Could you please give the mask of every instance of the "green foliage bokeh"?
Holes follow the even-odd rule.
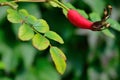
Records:
[[[67,68],[64,74],[60,75],[56,70],[49,53],[49,48],[44,51],[39,51],[32,46],[31,41],[28,41],[24,42],[20,40],[19,39],[18,35],[19,29],[20,24],[14,24],[10,23],[7,19],[7,8],[9,7],[0,7],[0,80],[120,80],[120,75],[119,77],[120,71],[120,38],[119,36],[120,32],[120,28],[119,24],[120,20],[120,13],[119,15],[120,10],[120,6],[119,0],[91,0],[93,1],[87,0],[61,0],[66,6],[70,6],[65,2],[70,2],[74,7],[81,10],[80,12],[84,14],[84,10],[88,15],[89,13],[89,17],[86,14],[86,18],[91,18],[91,17],[95,16],[94,12],[102,16],[103,12],[103,10],[108,4],[112,5],[113,9],[111,18],[118,22],[118,23],[115,22],[111,20],[107,21],[109,22],[113,22],[113,24],[111,24],[111,28],[109,29],[113,34],[109,33],[109,31],[101,32],[97,32],[81,29],[79,29],[73,26],[67,19],[63,13],[62,9],[53,7],[47,3],[26,3],[28,2],[19,3],[19,9],[26,9],[29,13],[37,18],[43,19],[46,20],[50,27],[50,30],[57,32],[63,39],[64,40],[64,44],[62,45],[58,45],[60,44],[51,40],[50,40],[53,45],[57,45],[65,54],[67,58]],[[114,24],[117,24],[117,27],[112,28],[112,25],[115,26]],[[109,34],[108,36],[107,36],[102,33]],[[61,40],[59,42],[63,43]]]

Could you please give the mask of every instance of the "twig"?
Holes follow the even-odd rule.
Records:
[[[9,6],[14,9],[17,9],[18,6],[14,6],[12,3],[8,2],[3,2],[5,3],[0,3],[0,6]]]
[[[47,2],[49,0],[15,0],[12,2]]]

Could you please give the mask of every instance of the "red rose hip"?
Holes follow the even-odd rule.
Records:
[[[67,17],[70,22],[74,25],[80,28],[87,29],[91,29],[91,28],[93,24],[94,23],[90,21],[85,18],[75,10],[71,9],[69,11],[68,9]]]

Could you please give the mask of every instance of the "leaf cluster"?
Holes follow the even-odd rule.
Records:
[[[58,42],[61,44],[65,43],[64,42],[62,38],[55,32],[50,30],[49,27],[49,26],[45,20],[43,19],[38,19],[35,17],[31,15],[24,9],[16,10],[12,9],[8,9],[7,12],[8,12],[7,19],[12,23],[19,23],[22,25],[19,28],[18,35],[19,39],[23,41],[27,41],[32,40],[32,43],[34,47],[41,51],[47,49],[50,45],[50,52],[53,60],[59,73],[63,74],[66,68],[66,58],[64,54],[60,49],[56,47],[51,45],[50,42],[49,38],[50,39]]]

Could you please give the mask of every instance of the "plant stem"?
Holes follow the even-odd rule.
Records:
[[[47,2],[47,0],[15,0],[12,2]]]
[[[67,10],[68,12],[69,8],[68,8],[63,4],[57,0],[15,0],[12,2],[45,2],[52,1],[59,5],[60,7]]]
[[[14,9],[17,9],[18,6],[16,6],[10,2],[3,2],[5,3],[0,3],[0,6],[9,6]]]
[[[52,1],[59,5],[60,7],[67,10],[68,11],[70,9],[63,4],[57,0],[50,0]]]

